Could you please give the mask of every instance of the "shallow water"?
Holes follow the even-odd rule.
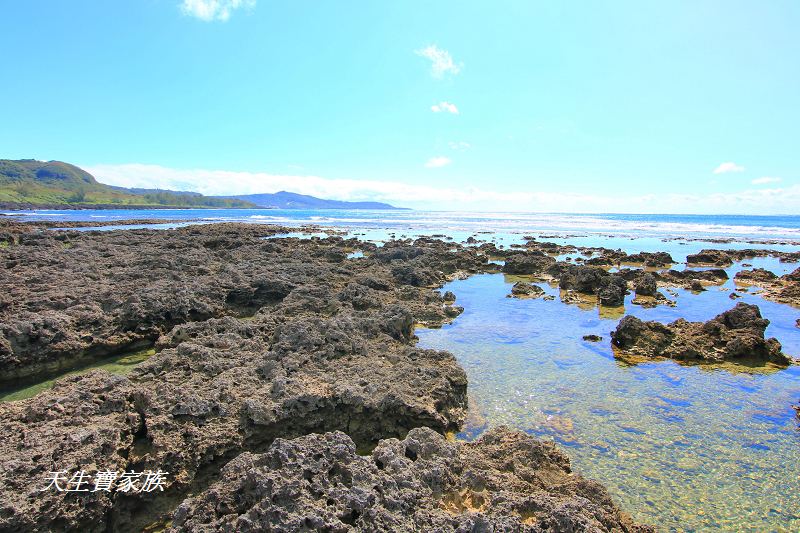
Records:
[[[800,368],[720,366],[681,366],[669,360],[629,366],[614,360],[609,335],[624,310],[562,304],[558,289],[540,283],[555,301],[506,299],[515,278],[489,273],[450,283],[443,290],[453,290],[465,312],[452,324],[436,330],[419,330],[420,346],[452,351],[467,372],[472,406],[469,420],[461,438],[473,439],[489,426],[507,424],[561,443],[572,458],[575,471],[605,483],[618,503],[640,520],[671,530],[800,530],[800,514],[796,495],[800,490],[800,435],[791,405],[800,399]],[[713,287],[699,294],[676,290],[678,306],[647,309],[631,304],[629,294],[624,311],[646,319],[670,321],[682,316],[690,320],[706,320],[735,305],[726,290]],[[741,301],[759,303],[763,315],[772,321],[767,334],[778,337],[787,353],[800,356],[800,330],[793,325],[800,311],[745,293]],[[603,341],[594,344],[581,339],[588,334],[602,335]]]
[[[66,376],[83,374],[96,369],[102,369],[115,374],[125,375],[129,373],[139,364],[154,354],[155,349],[146,349],[118,355],[98,361],[94,363],[59,374],[48,379],[43,379],[0,388],[0,402],[21,400],[33,397],[41,392],[52,388],[56,380]]]

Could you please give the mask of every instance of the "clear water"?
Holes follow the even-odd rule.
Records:
[[[675,291],[678,306],[647,309],[630,304],[630,294],[623,309],[600,309],[588,301],[582,306],[561,303],[559,289],[540,283],[554,301],[505,298],[517,277],[487,274],[449,283],[443,290],[452,290],[465,310],[453,324],[436,330],[418,330],[421,347],[451,350],[469,375],[470,419],[460,438],[473,439],[488,427],[505,424],[560,443],[572,458],[574,470],[604,483],[621,506],[640,520],[670,530],[800,531],[800,438],[792,404],[800,400],[800,366],[750,368],[736,365],[682,366],[669,360],[629,366],[614,360],[608,335],[624,312],[646,319],[670,321],[682,316],[690,320],[706,320],[734,305],[726,285],[696,295],[684,290]],[[800,355],[800,330],[793,324],[800,314],[798,310],[744,293],[741,301],[757,303],[772,322],[766,334],[779,338],[788,354]],[[590,333],[604,338],[596,344],[581,339]]]
[[[52,388],[56,380],[66,376],[83,374],[95,369],[102,369],[115,374],[125,375],[129,373],[139,364],[156,353],[154,349],[146,349],[114,356],[43,379],[13,384],[0,389],[0,402],[23,400],[34,396],[45,390]]]

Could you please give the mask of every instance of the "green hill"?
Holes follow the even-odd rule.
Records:
[[[89,173],[73,165],[57,161],[46,162],[27,159],[29,160],[0,160],[0,203],[10,206],[46,206],[127,207],[131,206],[154,207],[184,207],[255,208],[256,204],[237,199],[207,197],[199,194],[157,190],[136,190],[114,187],[100,183]]]

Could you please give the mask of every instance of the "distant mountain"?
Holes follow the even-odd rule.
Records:
[[[195,207],[240,208],[256,208],[255,204],[240,199],[209,197],[191,192],[181,192],[153,189],[131,189],[106,185],[98,182],[92,175],[76,166],[64,162],[54,161],[45,162],[31,159],[19,160],[0,160],[0,203],[4,208],[67,207],[108,208],[140,206],[145,207],[171,207],[186,208]]]
[[[294,193],[283,191],[275,193],[241,195],[229,197],[253,203],[261,207],[285,209],[347,209],[396,210],[407,209],[380,202],[353,202],[321,199],[313,196]]]

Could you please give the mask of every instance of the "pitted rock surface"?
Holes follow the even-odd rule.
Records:
[[[277,439],[264,454],[243,454],[225,466],[221,479],[202,493],[183,502],[175,512],[171,532],[340,531],[542,531],[641,532],[654,530],[637,524],[617,509],[603,486],[571,473],[568,457],[551,443],[537,440],[521,432],[502,428],[490,430],[474,443],[455,443],[426,428],[412,430],[404,440],[388,439],[381,442],[369,456],[359,456],[351,439],[341,432],[310,435],[291,440]]]
[[[791,359],[781,351],[781,344],[774,338],[765,339],[764,333],[770,321],[763,318],[757,306],[739,302],[735,307],[706,322],[690,322],[680,318],[668,325],[653,321],[646,322],[631,315],[624,316],[611,336],[612,342],[621,354],[650,358],[661,357],[687,361],[721,362],[727,360],[747,359],[784,365],[791,364]]]

